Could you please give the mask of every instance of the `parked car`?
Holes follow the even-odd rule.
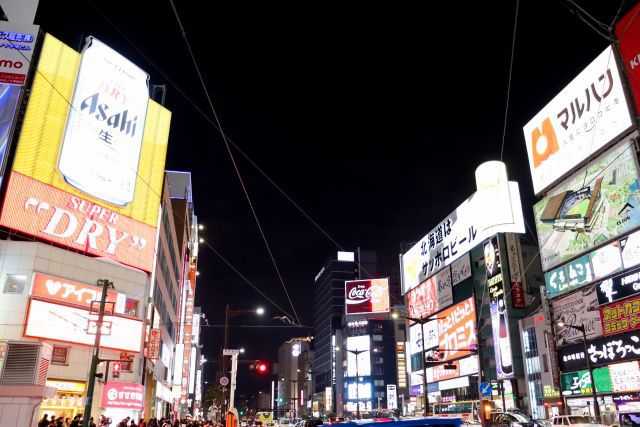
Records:
[[[470,419],[462,419],[463,427],[481,427],[482,424],[480,420]]]
[[[552,427],[552,425],[551,421],[544,419],[533,419],[533,421],[536,425],[538,427]]]
[[[304,423],[303,427],[316,427],[320,425],[324,424],[322,419],[308,419],[304,421]]]
[[[577,427],[606,427],[604,424],[598,423],[594,417],[583,415],[560,415],[552,418],[552,427],[564,427],[568,426]]]
[[[537,427],[531,418],[522,413],[516,412],[492,412],[490,418],[489,425],[493,427]]]

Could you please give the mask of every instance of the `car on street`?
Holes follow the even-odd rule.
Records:
[[[530,418],[524,414],[517,412],[491,412],[490,419],[488,424],[492,427],[537,427],[531,418]]]
[[[552,427],[564,427],[568,426],[577,427],[605,427],[605,425],[597,422],[597,421],[594,417],[583,415],[560,415],[552,417]]]
[[[533,419],[533,421],[536,425],[538,427],[552,427],[552,425],[551,421],[544,419]]]

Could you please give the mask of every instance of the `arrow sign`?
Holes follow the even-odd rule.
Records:
[[[480,392],[481,396],[486,397],[487,397],[491,396],[492,392],[492,387],[491,383],[483,382],[482,382],[480,386]]]

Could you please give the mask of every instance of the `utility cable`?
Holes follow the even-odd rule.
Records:
[[[217,113],[214,107],[212,100],[190,44],[185,30],[180,20],[179,15],[175,6],[173,0],[169,0],[190,56],[199,79],[203,90],[205,94],[220,134],[222,138],[235,171],[242,188],[247,201],[260,233],[288,300],[298,323],[301,323],[298,316],[294,305],[288,292],[281,273],[279,269],[252,202],[232,152],[225,133],[223,129]]]
[[[502,161],[504,149],[508,116],[512,76],[515,47],[517,27],[518,20],[519,4],[520,0],[516,0],[516,7],[515,12],[513,32],[512,41],[510,62],[508,78],[507,95],[506,99],[504,119],[502,140],[500,154],[500,161]]]

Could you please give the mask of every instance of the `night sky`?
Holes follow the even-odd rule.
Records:
[[[500,157],[515,9],[515,1],[479,2],[424,2],[410,7],[397,2],[363,3],[347,9],[344,2],[277,5],[233,2],[190,2],[174,1],[226,135],[346,251],[360,247],[377,251],[383,266],[389,270],[397,266],[400,243],[417,241],[475,190],[474,171],[480,163]],[[196,215],[205,228],[201,236],[254,284],[288,312],[292,312],[219,133],[210,123],[212,115],[169,1],[41,1],[35,23],[78,50],[84,37],[92,34],[123,54],[150,74],[152,84],[167,84],[166,108],[174,111],[166,169],[192,171]],[[606,47],[607,42],[556,0],[521,0],[519,12],[510,103],[504,153],[510,179],[519,181],[524,209],[531,227],[532,188],[521,127]],[[339,249],[320,231],[234,148],[233,153],[300,320],[304,325],[312,325],[314,278],[327,258]],[[268,312],[261,321],[251,314],[233,318],[233,325],[283,325],[271,317],[284,314],[254,291],[209,248],[201,244],[196,304],[202,307],[211,326],[223,324],[225,303],[236,309],[263,306]],[[230,329],[231,347],[246,346],[248,358],[276,361],[278,344],[293,336],[306,335],[307,329]],[[577,2],[606,24],[612,21],[620,1]],[[203,328],[204,354],[210,359],[218,357],[222,342],[222,328]],[[241,367],[239,393],[253,393],[260,387],[267,391],[268,379]],[[212,384],[214,365],[208,363],[204,378]]]

